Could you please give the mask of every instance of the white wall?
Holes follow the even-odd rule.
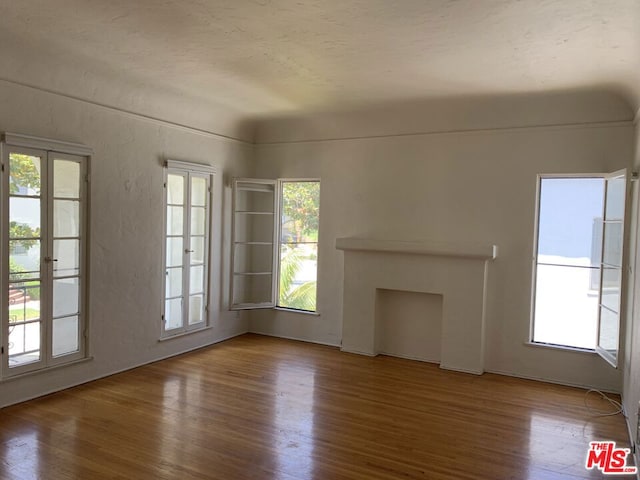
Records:
[[[384,110],[343,114],[321,114],[309,117],[276,119],[263,123],[257,133],[257,177],[321,177],[318,308],[320,317],[277,311],[256,311],[251,313],[251,331],[337,345],[341,342],[342,317],[343,254],[334,248],[335,238],[355,236],[402,240],[428,240],[499,245],[499,256],[490,266],[486,334],[486,370],[620,392],[622,376],[594,354],[569,352],[524,345],[529,336],[536,173],[609,172],[631,164],[634,134],[629,107],[607,102],[599,97],[578,102],[571,98],[557,98],[555,104],[534,98],[514,100],[511,111],[499,102],[499,120],[489,102],[470,102],[466,116],[462,105],[456,103],[454,115],[440,104],[422,114],[413,113],[399,125],[395,120],[403,117],[395,110],[385,117]],[[461,130],[481,130],[409,135],[401,132],[449,131],[454,116]],[[549,125],[539,128],[530,126],[528,110],[539,124]],[[382,135],[385,125],[392,134]],[[437,118],[444,118],[444,123],[438,127]]]
[[[58,95],[0,81],[0,130],[83,143],[95,150],[91,165],[90,282],[91,361],[0,383],[0,406],[6,405],[208,344],[247,331],[246,321],[227,311],[229,255],[228,225],[230,192],[225,186],[224,179],[249,173],[253,145],[203,134]],[[212,280],[212,329],[159,343],[161,307],[163,299],[162,280],[163,160],[167,158],[210,164],[218,168],[214,186]],[[176,118],[188,118],[188,112],[176,111]]]
[[[624,353],[624,375],[623,398],[627,421],[632,439],[637,440],[638,404],[640,400],[640,278],[637,273],[640,266],[640,250],[638,250],[638,236],[640,225],[640,199],[637,182],[635,182],[631,213],[632,217],[632,239],[631,244],[635,251],[630,260],[632,268],[628,291],[626,334],[626,339]],[[640,169],[640,124],[636,118],[634,170]]]

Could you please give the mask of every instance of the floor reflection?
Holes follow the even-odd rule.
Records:
[[[275,393],[275,412],[274,419],[276,432],[273,444],[277,456],[276,460],[277,464],[276,471],[284,473],[283,477],[275,477],[289,480],[292,476],[296,478],[313,478],[314,416],[315,371],[311,368],[302,368],[285,364],[279,366],[276,374]]]
[[[526,480],[536,480],[570,478],[589,478],[589,473],[585,468],[585,463],[589,442],[598,437],[598,432],[593,423],[595,419],[584,418],[572,419],[567,416],[552,415],[548,413],[532,411],[530,415],[529,422],[529,459]],[[601,472],[593,471],[593,478],[601,478]]]
[[[0,478],[7,480],[29,478],[36,479],[41,478],[40,465],[40,453],[39,430],[30,430],[25,432],[12,435],[7,441],[0,441]]]

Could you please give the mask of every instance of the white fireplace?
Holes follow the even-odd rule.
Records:
[[[442,296],[440,339],[440,364],[441,368],[480,374],[484,372],[484,341],[485,307],[488,265],[497,255],[497,247],[493,245],[459,244],[428,242],[411,242],[353,238],[341,238],[336,240],[336,248],[344,252],[344,282],[342,351],[370,355],[380,354],[379,346],[384,343],[380,335],[393,335],[393,325],[386,324],[384,329],[377,324],[376,301],[378,290],[390,290],[433,294]],[[403,356],[401,351],[395,351],[399,356]]]

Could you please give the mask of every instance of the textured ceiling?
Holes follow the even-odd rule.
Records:
[[[78,86],[90,72],[117,72],[117,78],[154,88],[162,88],[223,104],[245,114],[261,114],[282,111],[341,108],[351,105],[470,95],[492,95],[597,88],[611,89],[626,96],[637,108],[640,97],[640,0],[328,0],[318,1],[252,0],[0,0],[0,39],[6,49],[24,53],[25,63],[35,50],[79,67]],[[33,71],[23,65],[11,75]],[[38,78],[27,78],[30,84],[38,84]]]

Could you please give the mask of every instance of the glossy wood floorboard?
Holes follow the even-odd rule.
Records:
[[[585,407],[583,390],[489,374],[477,376],[441,370],[435,365],[388,357],[371,358],[343,353],[333,348],[254,335],[247,335],[204,349],[113,376],[46,397],[0,410],[0,478],[4,480],[131,479],[216,479],[231,480],[254,479],[435,479],[559,479],[602,478],[598,472],[583,469],[589,441],[607,439],[629,446],[622,416],[595,418]],[[606,410],[610,406],[590,397],[589,406]]]

